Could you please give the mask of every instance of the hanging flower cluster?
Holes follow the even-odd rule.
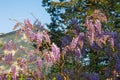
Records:
[[[102,26],[101,22],[107,22],[107,18],[106,17],[103,13],[98,10],[95,10],[93,14],[87,17],[86,16],[86,20],[85,25],[87,29],[86,30],[86,36],[91,46],[92,46],[95,41],[99,47],[102,47],[102,44],[106,44],[107,40],[111,45],[111,46],[114,51],[114,40],[112,36],[110,36],[112,35],[108,33],[106,34],[104,30],[103,32],[102,28],[101,30]]]
[[[17,58],[15,58],[14,54],[16,53],[17,55],[17,48],[15,44],[14,44],[12,40],[7,43],[3,45],[2,50],[5,55],[3,57],[2,55],[2,60],[6,62],[4,63],[11,64],[11,70],[10,70],[12,77],[13,80],[17,80],[17,77],[19,73],[22,74],[29,74],[29,75],[33,73],[34,72],[35,75],[34,76],[39,79],[39,78],[43,78],[41,76],[44,75],[43,76],[46,75],[46,73],[43,75],[44,74],[40,74],[44,71],[43,69],[44,65],[46,69],[45,70],[50,67],[54,64],[55,64],[59,63],[60,59],[60,48],[54,43],[51,44],[51,41],[49,36],[47,32],[47,31],[43,30],[45,31],[35,31],[35,27],[31,24],[29,20],[25,20],[24,22],[24,26],[23,24],[18,31],[18,35],[24,34],[24,36],[26,36],[29,41],[32,42],[36,45],[36,48],[33,50],[27,51],[26,52],[24,48],[25,54],[26,55],[27,53],[27,57],[24,56],[24,57],[21,56]],[[34,71],[33,71],[31,72],[30,68],[29,68],[32,63],[35,68]],[[46,48],[41,49],[39,48],[44,47]],[[15,61],[16,63],[14,66]]]

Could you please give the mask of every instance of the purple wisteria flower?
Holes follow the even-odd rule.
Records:
[[[107,22],[107,19],[105,15],[99,10],[94,10],[94,13],[89,16],[86,17],[85,25],[87,28],[86,33],[86,37],[87,37],[90,44],[92,46],[94,42],[97,42],[100,47],[102,46],[102,42],[103,43],[105,44],[107,39],[109,38],[104,39],[106,38],[104,37],[108,37],[106,36],[101,38],[99,37],[103,35],[102,33],[106,33],[104,31],[102,32],[101,27],[102,27],[101,22]],[[109,35],[107,31],[107,34],[104,34],[105,35]]]
[[[33,50],[29,51],[27,54],[29,57],[29,62],[35,61],[36,59],[35,54],[34,56],[35,51]]]
[[[6,65],[7,64],[11,64],[13,60],[13,58],[12,53],[8,53],[10,54],[5,55],[4,59],[5,58]]]
[[[27,36],[32,32],[30,31],[34,30],[34,26],[30,23],[29,19],[25,20],[24,19],[24,24],[25,24],[23,28],[22,26],[18,32],[20,34],[22,32],[24,32]]]
[[[114,52],[114,40],[115,39],[111,38],[108,40],[110,43],[111,47],[113,50]]]
[[[34,24],[36,28],[36,29],[40,30],[43,29],[43,26],[42,26],[40,21],[37,19],[34,23]]]
[[[68,47],[66,47],[62,49],[62,54],[65,55],[68,50]]]
[[[50,38],[46,31],[43,32],[43,37],[46,39],[44,40],[50,44],[51,42]]]
[[[42,65],[42,60],[39,58],[37,58],[36,63],[37,67],[39,67],[39,69]]]
[[[80,29],[80,25],[79,27],[78,23],[76,19],[72,19],[71,22],[71,23],[73,26],[73,28],[75,28],[76,33],[79,33]]]
[[[65,46],[70,45],[70,43],[72,40],[71,36],[67,35],[66,34],[63,38],[62,36],[62,47],[67,47]]]
[[[105,44],[105,46],[108,39],[109,39],[109,35],[103,35],[105,34],[102,35],[97,38],[96,37],[96,42],[100,48],[101,46],[102,48],[102,44]]]
[[[64,79],[61,75],[57,74],[56,79],[57,80],[64,80]]]
[[[101,30],[101,22],[97,19],[95,22],[94,27],[95,25],[96,31],[97,32],[100,34],[102,33]]]
[[[51,47],[52,47],[52,50],[50,54],[53,61],[54,62],[55,62],[59,61],[60,57],[60,48],[59,48],[53,43]]]
[[[35,33],[31,31],[28,36],[30,37],[28,38],[32,41],[34,41],[36,37],[36,34]]]
[[[32,24],[30,23],[29,19],[25,20],[24,19],[25,28],[30,29],[28,30],[33,30],[34,28]]]
[[[45,53],[44,56],[44,63],[46,67],[51,66],[53,62],[52,61],[51,55],[47,53]]]
[[[27,71],[27,59],[25,58],[18,58],[17,62],[22,71],[25,72]]]
[[[79,33],[78,37],[79,35],[78,44],[80,46],[80,50],[81,48],[82,50],[84,43],[83,39],[84,41],[84,36],[85,34],[81,32],[82,33]]]
[[[30,55],[29,58],[29,62],[35,61],[36,59],[34,55]]]
[[[6,50],[10,51],[18,49],[17,48],[15,44],[14,44],[12,40],[9,41],[9,42],[4,45],[3,45],[2,49],[3,51]]]
[[[1,76],[0,75],[0,80],[3,80]]]
[[[89,76],[89,80],[100,80],[99,75],[96,73],[91,73]]]
[[[60,49],[53,43],[51,46],[52,50],[50,52],[46,52],[44,55],[44,61],[46,66],[50,66],[54,63],[55,63],[59,62],[60,58]]]
[[[4,73],[0,74],[0,80],[7,80],[7,74],[3,72]]]
[[[111,68],[107,67],[104,69],[104,74],[105,78],[109,78],[113,76],[113,73]]]
[[[75,39],[74,37],[70,45],[70,49],[75,49],[77,45],[79,37],[76,37]]]
[[[94,9],[94,13],[90,16],[92,16],[96,19],[98,19],[102,22],[107,22],[107,18],[104,13],[103,14],[100,10],[96,9],[95,11]]]
[[[42,32],[38,32],[36,35],[36,39],[37,47],[40,47],[43,39],[43,33]]]
[[[118,61],[116,61],[115,68],[118,73],[120,73],[120,60]]]
[[[77,20],[75,19],[71,19],[71,23],[73,24],[77,24]]]
[[[63,72],[65,74],[69,74],[71,78],[74,76],[74,71],[70,69],[64,69]]]
[[[17,79],[16,75],[17,77],[16,72],[16,67],[14,66],[11,67],[11,72],[13,76],[12,75],[13,79],[13,80],[17,80]]]
[[[81,52],[80,48],[77,47],[77,49],[75,49],[75,54],[77,58],[80,58],[81,54]]]
[[[34,74],[37,79],[40,79],[42,74],[38,69],[37,72],[36,70]]]
[[[116,63],[115,64],[115,68],[118,73],[120,73],[120,59],[118,55],[116,54],[113,55],[113,56],[115,59]]]
[[[92,18],[91,20],[89,15],[87,18],[86,16],[86,20],[85,25],[87,28],[87,30],[90,30],[91,29],[93,33],[94,31],[94,24]]]
[[[91,31],[87,31],[86,34],[86,38],[87,36],[88,41],[90,44],[91,45],[92,45],[95,39],[95,34],[92,32]]]
[[[93,22],[92,18],[91,20],[90,17],[87,17],[86,19],[85,26],[87,27],[86,36],[87,37],[90,44],[91,45],[92,45],[95,39],[95,28]]]

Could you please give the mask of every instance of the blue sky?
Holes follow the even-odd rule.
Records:
[[[16,22],[9,19],[15,19],[21,22],[23,22],[25,18],[26,19],[30,19],[30,20],[32,24],[35,20],[35,19],[31,14],[31,13],[35,15],[34,16],[38,18],[42,24],[43,25],[46,23],[50,23],[50,18],[49,14],[44,10],[46,9],[42,7],[42,3],[40,2],[43,0],[1,0],[0,3],[0,33],[7,33],[13,31],[12,29]]]

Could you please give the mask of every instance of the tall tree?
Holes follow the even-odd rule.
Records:
[[[114,30],[120,31],[119,24],[120,26],[120,11],[119,9],[120,5],[120,1],[118,0],[43,0],[42,2],[44,7],[45,7],[47,11],[50,14],[51,18],[51,22],[52,21],[48,26],[48,27],[51,31],[53,34],[55,38],[57,38],[61,36],[62,36],[63,32],[67,31],[65,30],[67,29],[76,28],[76,25],[74,28],[71,21],[76,20],[77,22],[77,28],[81,29],[80,30],[80,31],[84,31],[83,22],[84,24],[85,18],[86,16],[91,14],[95,9],[99,9],[106,15],[108,20],[107,23],[108,24],[103,24],[105,29]],[[52,39],[54,40],[52,41],[61,42],[60,40],[56,40]]]
[[[118,47],[114,48],[116,49],[114,50],[109,47],[111,45],[107,45],[109,41],[112,42],[112,39],[110,39],[108,42],[107,39],[108,39],[108,35],[111,36],[115,36],[111,38],[115,38],[114,39],[116,40],[112,43],[116,46],[118,45],[115,43],[119,43],[118,36],[120,35],[116,33],[118,32],[119,34],[120,28],[120,8],[119,10],[120,5],[120,1],[118,0],[53,0],[43,0],[43,5],[46,9],[49,14],[50,14],[52,22],[48,25],[48,27],[50,30],[52,34],[52,40],[61,46],[62,42],[61,39],[62,41],[63,36],[65,36],[64,39],[65,37],[67,41],[63,43],[65,43],[70,44],[71,40],[73,41],[76,36],[74,35],[79,35],[80,32],[85,32],[87,36],[88,35],[94,33],[92,34],[94,35],[89,38],[87,38],[92,46],[93,47],[88,46],[87,39],[86,42],[84,44],[84,49],[81,50],[81,53],[85,53],[85,52],[87,53],[83,55],[81,59],[81,62],[87,64],[87,66],[83,66],[82,69],[86,70],[84,71],[99,73],[100,74],[100,78],[104,77],[103,79],[107,78],[106,77],[105,75],[107,75],[110,77],[112,76],[112,72],[114,69],[114,62],[117,60],[113,60],[110,64],[110,58],[114,59],[113,53],[117,53],[118,56]],[[97,34],[95,30],[93,29],[91,24],[88,24],[91,26],[89,26],[85,24],[87,19],[88,19],[88,23],[90,23],[89,20],[93,20],[92,24],[94,25],[97,23],[95,23],[97,19],[101,21],[102,31],[103,34],[100,36],[103,36],[95,40],[93,36],[96,36]],[[104,38],[102,46],[102,48],[100,47],[101,45],[101,40]],[[79,71],[78,65],[72,64],[72,65],[76,66],[77,70]],[[98,32],[100,32],[100,25],[97,24],[97,27],[99,27]],[[68,65],[71,63],[67,62],[65,63]],[[108,74],[106,74],[106,70],[107,71],[109,70]],[[70,53],[75,53],[73,52],[67,52]],[[95,79],[95,77],[93,78],[96,80],[98,80],[99,79]],[[88,32],[90,31],[90,28],[92,32]],[[70,38],[70,37],[74,39],[73,40],[71,39]],[[91,72],[91,75],[93,75],[93,74]],[[87,58],[88,62],[86,60]],[[67,37],[70,36],[69,38]],[[106,44],[106,40],[107,42]],[[93,44],[94,42],[94,46]],[[97,47],[96,45],[97,43]],[[104,44],[104,48],[103,46]],[[76,71],[75,73],[77,73]],[[92,80],[91,78],[90,80]],[[88,27],[85,27],[86,26]],[[111,33],[112,32],[114,33]],[[116,36],[118,37],[115,37]],[[81,42],[80,43],[81,45]]]

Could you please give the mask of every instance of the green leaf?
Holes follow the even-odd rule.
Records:
[[[23,75],[24,74],[20,74],[20,80],[24,80]]]
[[[12,77],[9,73],[8,76],[8,80],[12,80]]]
[[[4,46],[2,45],[4,44],[0,43],[0,47]]]
[[[56,80],[56,77],[53,77],[52,80]]]

